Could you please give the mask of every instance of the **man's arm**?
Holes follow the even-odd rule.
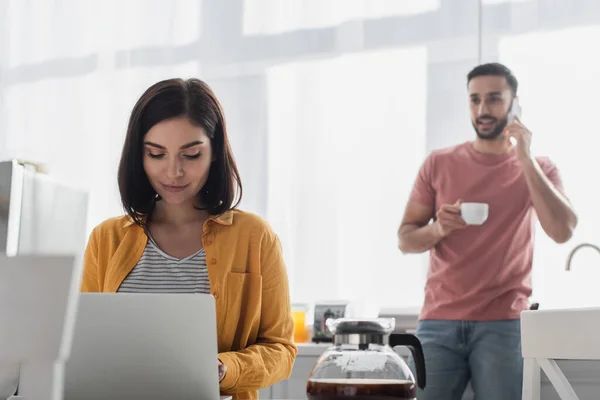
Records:
[[[534,158],[530,158],[522,163],[524,173],[529,190],[533,205],[541,225],[547,235],[557,243],[565,243],[571,238],[574,230],[578,222],[577,216],[568,200],[554,185],[546,175],[538,163]]]
[[[549,237],[558,243],[565,243],[571,238],[578,221],[577,216],[567,198],[560,192],[546,175],[534,157],[530,153],[532,134],[521,122],[517,117],[515,122],[506,127],[504,135],[507,139],[511,137],[515,138],[517,142],[516,147],[517,157],[522,166],[534,208],[543,229]]]
[[[428,250],[437,244],[441,239],[433,224],[428,223],[433,217],[433,213],[431,209],[415,202],[408,202],[405,213],[398,232],[399,243],[398,247],[404,253],[420,253]]]
[[[442,205],[439,210],[433,223],[429,223],[434,216],[433,209],[416,202],[410,201],[407,205],[403,219],[398,232],[399,243],[398,247],[404,253],[421,253],[427,251],[433,247],[454,230],[463,228],[467,225],[460,215],[460,201],[452,205]]]

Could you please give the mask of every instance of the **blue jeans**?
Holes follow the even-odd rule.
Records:
[[[462,321],[424,320],[419,323],[416,334],[422,344],[425,356],[426,378],[426,386],[424,391],[419,390],[417,398],[421,400],[460,400],[470,380],[475,396],[475,400],[513,400],[522,398],[523,361],[521,350],[520,320],[510,320],[482,322]],[[410,366],[414,374],[414,363],[411,357]]]

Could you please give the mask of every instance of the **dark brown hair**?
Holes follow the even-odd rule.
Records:
[[[499,63],[488,63],[479,65],[469,72],[467,76],[467,85],[474,77],[485,76],[498,76],[505,77],[508,84],[511,89],[513,96],[517,95],[518,86],[518,82],[516,78],[510,69],[504,65]]]
[[[130,116],[127,132],[118,171],[118,182],[122,204],[126,213],[140,226],[145,226],[146,218],[153,210],[157,199],[157,194],[151,185],[143,168],[143,140],[148,131],[159,122],[178,117],[187,117],[194,124],[203,128],[210,139],[214,160],[211,165],[207,181],[199,194],[203,207],[210,215],[217,215],[238,206],[242,195],[242,184],[229,142],[222,108],[211,88],[204,82],[198,79],[170,79],[159,82],[148,88],[135,105]]]

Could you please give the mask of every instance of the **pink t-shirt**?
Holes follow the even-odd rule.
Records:
[[[531,294],[531,275],[535,220],[535,213],[522,169],[513,151],[504,155],[486,155],[476,152],[470,142],[457,146],[432,152],[421,168],[409,200],[438,210],[442,204],[454,204],[459,198],[464,202],[481,202],[489,204],[489,216],[484,224],[454,231],[430,250],[430,263],[425,291],[425,299],[420,319],[487,321],[520,318],[520,312],[528,308],[528,299]],[[538,163],[551,182],[562,192],[562,183],[556,166],[547,158],[537,158]]]

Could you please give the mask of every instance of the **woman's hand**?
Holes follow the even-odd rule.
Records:
[[[221,362],[221,360],[218,360],[218,366],[219,382],[221,382],[224,378],[226,374],[227,369],[226,365]]]

